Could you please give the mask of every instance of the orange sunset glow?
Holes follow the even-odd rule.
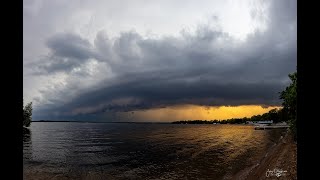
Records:
[[[252,105],[230,106],[222,106],[216,107],[210,106],[188,105],[181,105],[179,106],[174,106],[163,108],[157,108],[148,110],[140,111],[134,111],[133,113],[129,113],[130,118],[137,120],[146,121],[150,120],[157,121],[161,121],[168,122],[166,121],[189,120],[211,120],[215,119],[219,120],[235,118],[251,117],[251,116],[265,113],[275,108],[280,108],[280,106],[275,106],[263,107],[259,105]]]

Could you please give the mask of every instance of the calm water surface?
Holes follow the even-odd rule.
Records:
[[[97,174],[108,179],[227,179],[243,168],[254,165],[279,138],[284,130],[254,130],[253,126],[241,125],[216,125],[150,124],[100,123],[55,122],[33,122],[29,131],[25,132],[23,147],[24,159],[24,174],[48,174],[53,176],[62,174],[72,179],[78,179],[86,177],[90,174]]]

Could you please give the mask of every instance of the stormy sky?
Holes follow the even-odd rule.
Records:
[[[24,102],[32,101],[34,106],[33,119],[53,119],[114,121],[116,113],[119,121],[128,121],[130,117],[122,114],[169,107],[197,106],[210,107],[256,105],[264,107],[281,105],[278,94],[290,83],[288,75],[296,70],[297,58],[297,13],[296,0],[271,0],[267,1],[257,0],[205,0],[201,1],[191,0],[165,0],[161,1],[145,0],[109,0],[105,1],[91,0],[50,1],[46,0],[25,0],[23,6],[23,88]]]

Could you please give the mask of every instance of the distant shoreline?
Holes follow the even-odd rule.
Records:
[[[83,123],[124,123],[128,124],[126,123],[135,124],[170,124],[173,122],[107,122],[91,121],[65,121],[49,120],[39,120],[35,121],[32,121],[32,123],[35,122],[68,122]]]
[[[60,120],[35,120],[37,121],[32,121],[32,123],[35,122],[67,122],[84,123],[109,123],[132,124],[167,124],[180,125],[178,124],[187,125],[199,125],[203,124],[212,125],[226,124],[241,125],[250,125],[252,124],[238,123],[216,123],[218,124],[210,123],[178,123],[177,121],[169,122],[117,122],[95,121],[70,121],[64,120],[66,121]]]
[[[199,122],[201,123],[197,122],[196,123],[192,121],[185,123],[181,123],[182,121],[163,122],[128,122],[116,122],[98,121],[84,121],[60,120],[35,120],[37,121],[32,121],[32,123],[35,122],[67,122],[84,123],[108,123],[133,124],[171,124],[180,125],[178,124],[187,125],[199,125],[203,124],[212,125],[226,124],[241,125],[251,125],[253,124],[241,123],[229,123],[231,122],[223,123],[213,123],[209,121]]]

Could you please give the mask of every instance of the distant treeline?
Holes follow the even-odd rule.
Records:
[[[248,121],[254,121],[252,122],[261,121],[268,121],[273,120],[274,123],[280,122],[284,122],[288,121],[288,112],[286,111],[287,110],[282,108],[280,109],[273,109],[268,112],[261,115],[255,115],[249,118],[248,117],[240,118],[235,118],[223,120],[185,120],[172,122],[172,124],[211,124],[215,123],[226,124],[243,124],[247,122]]]
[[[280,94],[279,98],[283,101],[282,104],[282,108],[280,109],[273,109],[266,113],[261,115],[256,115],[249,118],[245,117],[246,118],[236,118],[224,120],[190,120],[178,121],[172,123],[174,124],[210,124],[215,123],[228,124],[226,123],[233,124],[242,124],[247,122],[248,121],[266,121],[273,120],[274,123],[281,122],[286,122],[289,124],[291,132],[293,135],[295,141],[297,137],[297,80],[297,72],[288,75],[291,81],[291,82],[284,90],[280,92]]]

